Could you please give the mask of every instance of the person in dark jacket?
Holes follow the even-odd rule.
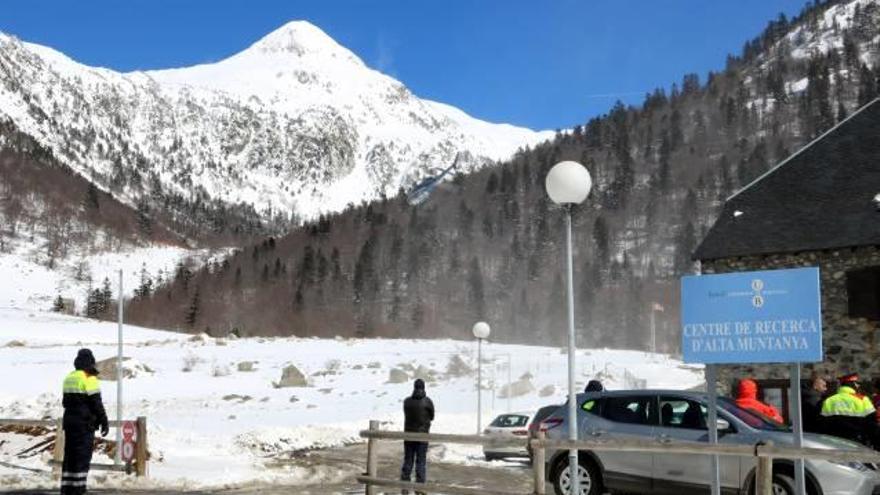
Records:
[[[93,450],[95,431],[100,428],[102,436],[106,436],[109,431],[108,419],[102,402],[95,358],[89,349],[80,349],[74,361],[74,370],[65,377],[63,384],[63,405],[64,409],[63,424],[65,439],[61,484],[61,495],[80,495],[86,493],[86,486]]]
[[[431,424],[434,418],[435,412],[433,402],[427,396],[425,390],[425,383],[421,378],[414,381],[414,389],[412,395],[404,400],[403,406],[405,418],[404,432],[429,433]],[[428,442],[404,441],[404,460],[401,470],[401,481],[410,481],[414,463],[416,470],[416,483],[425,483],[426,477]]]
[[[596,392],[600,392],[604,391],[604,387],[600,381],[594,379],[589,381],[585,388],[585,393]]]
[[[810,433],[823,433],[822,418],[821,414],[822,404],[828,390],[827,380],[820,376],[814,375],[809,385],[803,386],[801,392],[801,404],[803,424],[803,431]]]

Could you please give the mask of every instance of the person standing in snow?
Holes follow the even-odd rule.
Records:
[[[65,377],[63,384],[63,405],[64,409],[63,424],[65,440],[61,485],[61,495],[78,495],[85,494],[87,481],[93,450],[95,431],[99,428],[103,437],[109,433],[108,419],[102,402],[95,358],[89,349],[80,349],[74,361],[74,370]]]
[[[404,400],[403,408],[405,419],[404,432],[428,433],[435,414],[433,402],[427,396],[425,390],[425,382],[421,379],[415,379],[413,394]],[[412,470],[415,463],[416,483],[425,483],[426,479],[428,442],[404,441],[404,459],[401,471],[401,481],[410,481]]]
[[[758,413],[779,423],[784,423],[783,418],[777,409],[771,405],[765,404],[757,399],[757,395],[758,387],[756,382],[751,379],[743,379],[738,383],[737,391],[736,404],[741,408]]]

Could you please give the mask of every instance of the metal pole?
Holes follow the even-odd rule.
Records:
[[[577,410],[575,384],[575,348],[576,344],[574,324],[573,272],[572,235],[571,205],[566,205],[565,209],[566,223],[567,269],[568,328],[569,343],[568,348],[568,386],[569,390],[568,411],[568,435],[570,441],[577,441],[578,437]],[[578,474],[578,449],[569,449],[569,463],[571,483],[571,495],[580,495],[580,486]]]
[[[511,355],[509,352],[507,355],[508,360],[507,379],[508,392],[507,395],[507,411],[508,413],[512,412],[511,404],[512,388],[511,370],[512,364],[512,360]]]
[[[481,435],[481,414],[482,410],[481,405],[481,370],[482,366],[481,353],[481,345],[482,339],[478,338],[478,355],[477,364],[478,370],[476,388],[477,386],[477,393],[478,397],[477,404],[477,435]]]
[[[716,446],[718,442],[717,419],[717,366],[713,364],[707,364],[705,368],[706,372],[707,389],[709,397],[708,419],[709,425],[709,443]],[[720,495],[720,481],[719,458],[718,454],[713,454],[711,460],[711,495]]]
[[[117,390],[117,417],[118,425],[116,429],[116,447],[114,463],[118,465],[121,464],[122,429],[121,424],[123,417],[123,408],[122,404],[123,398],[123,311],[124,303],[123,270],[119,269],[118,316],[118,348],[116,372]]]
[[[650,315],[651,344],[651,352],[656,354],[656,338],[655,315],[655,310],[652,304]]]
[[[801,367],[800,363],[795,363],[791,365],[789,398],[790,412],[789,410],[794,436],[794,448],[801,449],[803,445],[803,435],[802,414],[800,389],[801,375]],[[804,462],[803,458],[795,459],[795,471],[796,495],[805,495],[805,485]]]

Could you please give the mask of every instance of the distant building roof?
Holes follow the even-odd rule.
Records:
[[[750,255],[792,252],[872,245],[880,245],[880,126],[880,98],[870,103],[729,198],[726,202],[720,215],[694,254],[694,259],[705,260]]]

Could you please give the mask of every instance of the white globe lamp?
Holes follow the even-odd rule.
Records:
[[[475,338],[480,339],[487,339],[491,332],[490,326],[485,322],[477,322],[473,327],[472,331]]]
[[[575,161],[565,161],[555,164],[548,173],[545,182],[545,189],[553,202],[559,204],[580,204],[587,198],[592,186],[591,176],[585,167]]]

